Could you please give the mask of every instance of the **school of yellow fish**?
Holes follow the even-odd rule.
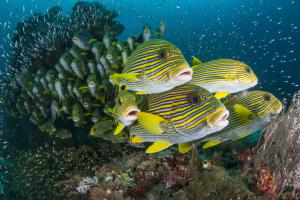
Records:
[[[34,76],[28,72],[21,73],[17,78],[21,93],[16,103],[17,113],[28,116],[33,123],[39,126],[40,130],[64,139],[73,136],[67,129],[55,129],[55,120],[65,114],[78,127],[88,124],[87,118],[91,120],[93,124],[89,134],[94,137],[105,137],[112,141],[126,141],[132,144],[151,143],[146,149],[146,153],[157,153],[177,143],[179,152],[184,153],[188,152],[193,143],[203,143],[203,149],[215,146],[228,140],[238,140],[258,131],[263,132],[267,124],[282,111],[282,104],[276,97],[267,92],[256,90],[247,91],[256,85],[258,80],[253,70],[245,63],[231,59],[221,59],[204,62],[193,56],[192,63],[188,62],[178,47],[162,38],[165,31],[165,24],[162,20],[156,33],[152,33],[150,27],[146,25],[140,37],[140,42],[136,42],[137,38],[130,35],[125,43],[114,41],[107,32],[101,42],[87,33],[76,33],[73,38],[73,45],[62,55],[54,69],[47,70],[43,68],[39,69]],[[151,35],[157,35],[159,39],[151,39]]]

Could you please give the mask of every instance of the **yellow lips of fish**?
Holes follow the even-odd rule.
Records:
[[[206,117],[206,121],[208,126],[211,127],[222,125],[227,126],[229,122],[228,121],[227,119],[229,115],[229,111],[224,107],[220,107],[213,113],[212,113]]]
[[[170,71],[168,74],[169,79],[177,81],[190,81],[192,78],[193,71],[187,63],[182,63],[174,68],[174,70]]]

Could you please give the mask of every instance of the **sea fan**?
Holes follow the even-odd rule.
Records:
[[[293,97],[293,99],[288,111],[276,120],[273,121],[268,127],[263,137],[262,141],[259,145],[256,155],[254,158],[254,162],[257,166],[260,163],[266,163],[269,167],[273,173],[274,178],[273,187],[273,191],[276,197],[283,193],[286,189],[290,188],[299,189],[300,181],[299,183],[300,177],[300,90]]]

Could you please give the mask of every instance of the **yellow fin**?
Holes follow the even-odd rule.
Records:
[[[147,92],[139,91],[134,94],[140,95],[142,95],[149,94]]]
[[[118,124],[114,132],[114,135],[116,135],[120,134],[122,130],[123,130],[125,126],[123,124],[119,123]]]
[[[114,108],[107,107],[107,109],[106,109],[109,113],[114,114],[115,114],[115,112]]]
[[[246,137],[252,134],[254,132],[250,132],[239,136],[235,138],[234,139],[234,140],[238,140]]]
[[[206,142],[203,147],[203,149],[206,149],[217,145],[221,143],[222,142],[212,140],[207,142]]]
[[[214,98],[221,99],[229,95],[231,93],[229,92],[217,92],[217,94],[216,92],[214,96],[216,97]]]
[[[89,113],[84,113],[83,116],[91,116],[93,114]]]
[[[78,88],[81,90],[88,90],[88,86],[82,86]]]
[[[236,113],[243,116],[248,117],[254,115],[254,113],[248,109],[248,108],[243,105],[239,104],[235,104],[233,107],[235,113]]]
[[[80,53],[80,55],[85,56],[87,55],[87,52],[84,52]]]
[[[91,38],[87,41],[90,43],[94,43],[98,41],[96,38]]]
[[[116,85],[119,85],[119,79],[123,79],[129,81],[138,81],[139,79],[138,80],[137,75],[139,75],[139,73],[123,73],[121,74],[115,73],[111,75],[110,76],[109,78],[112,83]]]
[[[143,140],[137,136],[134,136],[130,138],[130,141],[135,144],[142,143],[145,141]]]
[[[147,148],[146,153],[156,153],[168,148],[169,147],[172,145],[171,143],[162,141],[159,141],[155,142]]]
[[[192,145],[192,143],[188,142],[186,143],[182,143],[178,144],[178,149],[180,153],[187,153],[190,149]]]
[[[140,112],[138,113],[138,117],[137,119],[139,123],[144,129],[153,134],[161,134],[165,132],[166,128],[166,126],[167,120],[166,120],[158,115],[153,114],[144,112]]]
[[[192,56],[192,66],[198,65],[202,63],[200,60],[201,59],[195,58],[197,57]]]

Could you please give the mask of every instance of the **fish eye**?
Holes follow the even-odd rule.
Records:
[[[158,54],[159,58],[162,59],[166,59],[167,58],[167,54],[168,54],[167,50],[163,49],[159,51]]]
[[[270,101],[271,99],[270,95],[264,94],[266,95],[263,95],[264,100],[266,101]]]
[[[126,87],[125,85],[121,85],[120,89],[123,91],[127,88]]]
[[[253,71],[248,67],[245,67],[245,72],[250,73]]]
[[[192,103],[196,104],[201,102],[202,101],[202,97],[197,95],[198,96],[192,96],[187,99]]]

